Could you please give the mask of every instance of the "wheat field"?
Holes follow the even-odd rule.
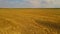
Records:
[[[11,9],[5,8],[0,8],[0,34],[60,34],[60,9],[33,9],[31,8],[32,9],[27,8],[29,9],[25,8],[24,9],[22,8],[9,8]]]

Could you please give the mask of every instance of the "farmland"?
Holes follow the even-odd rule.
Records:
[[[0,34],[60,34],[60,9],[37,9],[29,8],[31,9],[27,8],[29,9],[25,8],[27,9],[23,8],[8,8],[10,9],[6,8],[0,8]]]

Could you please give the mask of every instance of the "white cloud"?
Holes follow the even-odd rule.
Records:
[[[31,3],[34,7],[39,7],[40,4],[40,0],[25,0]]]
[[[42,8],[46,7],[50,7],[48,8],[52,7],[56,8],[54,7],[60,7],[60,0],[0,0],[0,8],[3,7],[11,7],[15,8],[13,7],[20,8],[29,8],[27,7],[32,8],[41,8],[42,6]]]

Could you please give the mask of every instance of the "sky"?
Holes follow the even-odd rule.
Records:
[[[60,8],[60,0],[0,0],[0,8]]]

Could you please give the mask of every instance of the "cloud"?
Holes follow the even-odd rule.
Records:
[[[33,5],[27,1],[22,0],[24,1],[20,0],[7,0],[5,1],[0,1],[0,7],[5,8],[3,7],[12,8],[24,8],[25,6],[25,8],[29,7],[33,7]]]
[[[40,0],[26,0],[26,1],[31,3],[34,7],[39,7],[40,3]]]
[[[45,8],[43,7],[47,8],[51,8],[49,7],[53,8],[56,8],[60,7],[60,0],[0,0],[0,8]]]
[[[2,2],[0,2],[0,7],[14,7],[12,8],[16,7],[20,8],[18,7],[23,8],[25,7],[26,9],[26,7],[29,8],[39,7],[39,0],[6,0],[4,1],[2,0]]]

